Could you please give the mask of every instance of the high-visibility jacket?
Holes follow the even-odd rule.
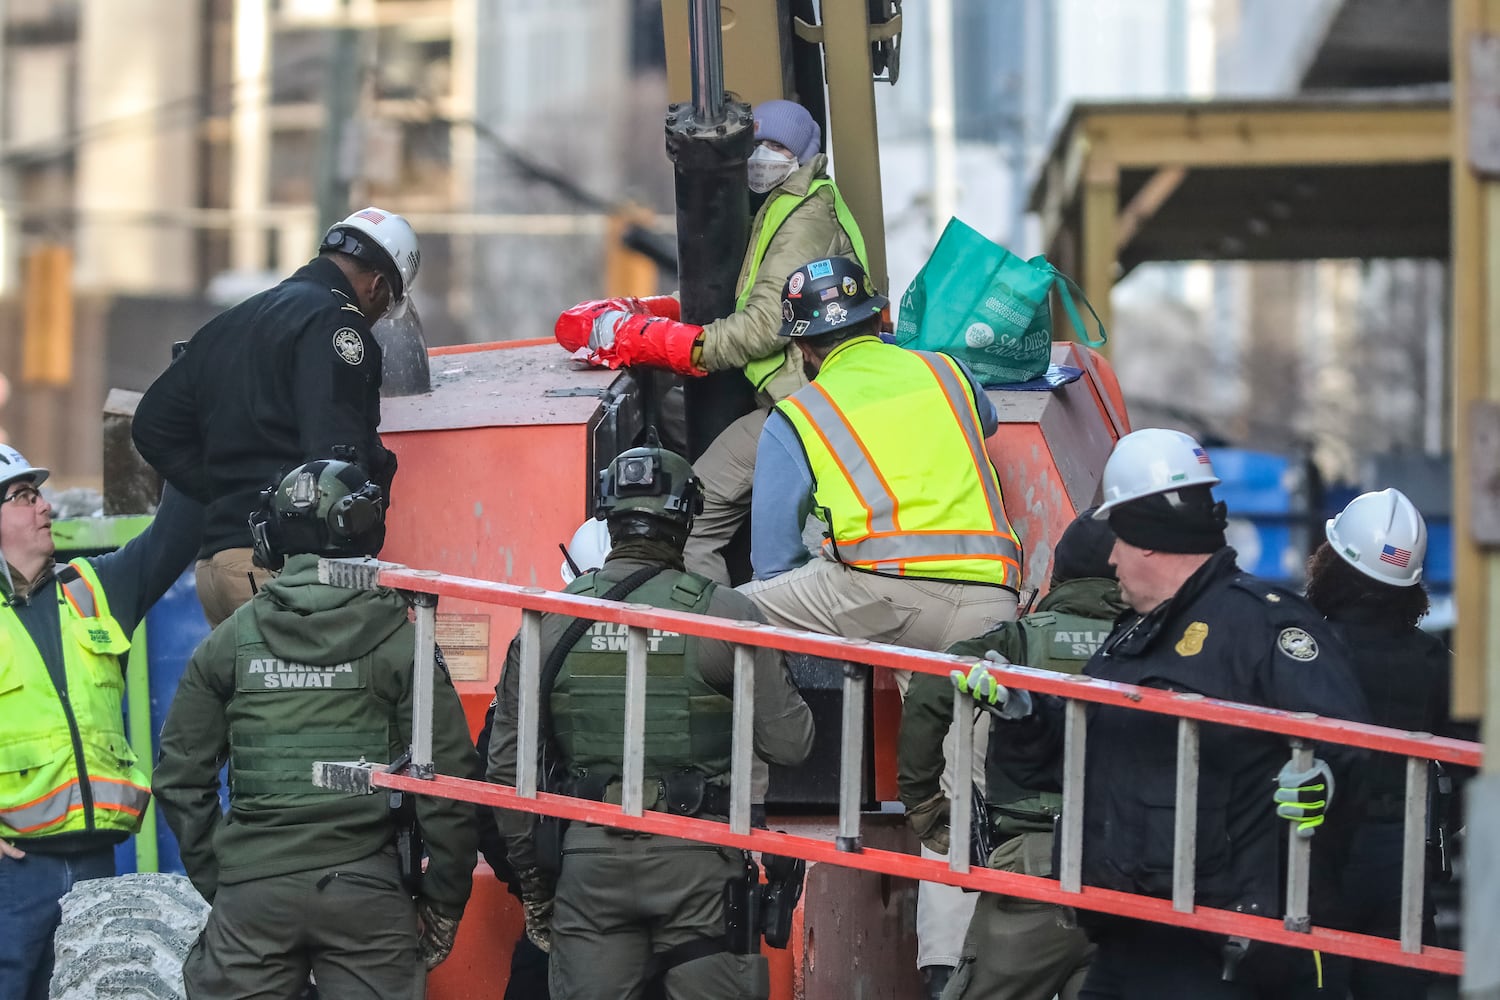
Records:
[[[120,657],[129,647],[129,640],[109,609],[106,594],[91,566],[81,558],[58,570],[56,583],[67,697],[60,697],[38,648],[12,607],[0,609],[0,771],[0,837],[32,837],[86,831],[135,832],[150,797],[149,783],[125,737],[122,710],[124,679]]]
[[[825,360],[814,382],[776,405],[793,426],[806,453],[814,481],[814,499],[830,529],[824,545],[831,556],[852,567],[885,575],[985,583],[1018,589],[1021,578],[1021,548],[1004,512],[998,476],[986,453],[972,387],[956,362],[942,354],[905,350],[872,337],[857,337],[836,347]]]
[[[814,179],[804,195],[780,190],[764,208],[749,263],[740,281],[740,290],[736,303],[736,310],[743,309],[751,294],[760,268],[772,241],[783,224],[800,206],[827,187],[832,195],[836,217],[849,239],[858,263],[868,272],[869,266],[861,230],[834,182],[826,177]],[[772,378],[788,361],[795,349],[789,342],[785,349],[748,363],[744,368],[745,375],[757,392],[764,390]]]

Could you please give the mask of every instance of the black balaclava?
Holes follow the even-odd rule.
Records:
[[[1177,490],[1132,500],[1113,508],[1108,515],[1109,526],[1122,541],[1138,548],[1171,553],[1194,554],[1212,553],[1225,546],[1226,508],[1222,502],[1215,502],[1208,486],[1190,486]]]

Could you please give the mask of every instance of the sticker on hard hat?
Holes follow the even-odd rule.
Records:
[[[826,259],[810,263],[806,268],[809,278],[814,279],[832,276],[833,272],[832,264],[831,260]]]
[[[361,211],[356,213],[355,217],[366,220],[378,225],[386,220],[387,216],[383,213],[372,208]]]
[[[835,286],[831,286],[822,290],[819,295],[820,301],[829,301],[839,297],[839,288]]]
[[[1319,651],[1316,640],[1306,631],[1297,627],[1289,627],[1281,631],[1278,638],[1278,645],[1285,654],[1294,659],[1305,662],[1311,661],[1317,658]]]
[[[858,284],[852,276],[846,275],[841,280],[840,284],[844,294],[851,297],[856,295],[858,291]]]
[[[790,277],[788,283],[788,296],[795,297],[799,296],[804,285],[805,281],[804,274],[800,271],[796,271]]]
[[[354,329],[346,327],[336,331],[333,340],[333,345],[340,359],[350,365],[357,366],[363,362],[365,347],[362,339]]]
[[[843,323],[847,319],[848,315],[847,310],[837,302],[833,302],[828,305],[826,312],[826,318],[828,323],[832,325],[838,325]]]
[[[791,331],[791,336],[802,336],[810,326],[810,321],[806,320],[798,320],[793,325]]]
[[[794,318],[793,306],[790,300],[784,299],[782,303],[782,315],[784,322],[791,322]]]

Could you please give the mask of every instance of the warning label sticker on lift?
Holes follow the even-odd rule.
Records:
[[[491,617],[486,614],[437,613],[436,617],[435,634],[453,681],[484,681],[488,679]]]

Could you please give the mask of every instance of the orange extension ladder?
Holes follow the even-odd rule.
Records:
[[[320,762],[313,767],[315,784],[354,793],[387,789],[429,795],[802,859],[908,879],[938,882],[1186,928],[1454,975],[1462,972],[1464,953],[1422,944],[1428,761],[1478,768],[1484,750],[1480,744],[1169,692],[1014,666],[992,671],[1005,686],[1061,697],[1066,705],[1059,878],[1052,879],[970,866],[971,797],[968,782],[958,782],[951,813],[951,848],[947,862],[864,846],[861,835],[864,692],[870,668],[912,670],[946,677],[962,658],[855,639],[847,639],[441,574],[370,560],[324,560],[319,567],[323,582],[356,588],[390,587],[407,593],[415,607],[417,661],[410,765],[395,773],[376,763]],[[1282,920],[1194,905],[1199,729],[1204,722],[1284,735],[1293,761],[1309,762],[1312,743],[1339,743],[1408,758],[1400,940],[1312,926],[1307,907],[1311,842],[1288,831],[1287,910]],[[1178,774],[1172,899],[1142,896],[1081,884],[1085,709],[1090,702],[1178,718]],[[751,829],[750,780],[754,646],[845,661],[837,833],[832,839]],[[642,809],[646,664],[650,628],[725,640],[736,646],[730,814],[728,824]],[[540,622],[542,613],[564,614],[627,626],[627,686],[621,806],[539,791],[535,752],[539,735]],[[521,609],[518,772],[515,788],[433,773],[431,700],[436,603],[440,595]],[[972,760],[973,701],[956,693],[957,773],[968,774]]]

